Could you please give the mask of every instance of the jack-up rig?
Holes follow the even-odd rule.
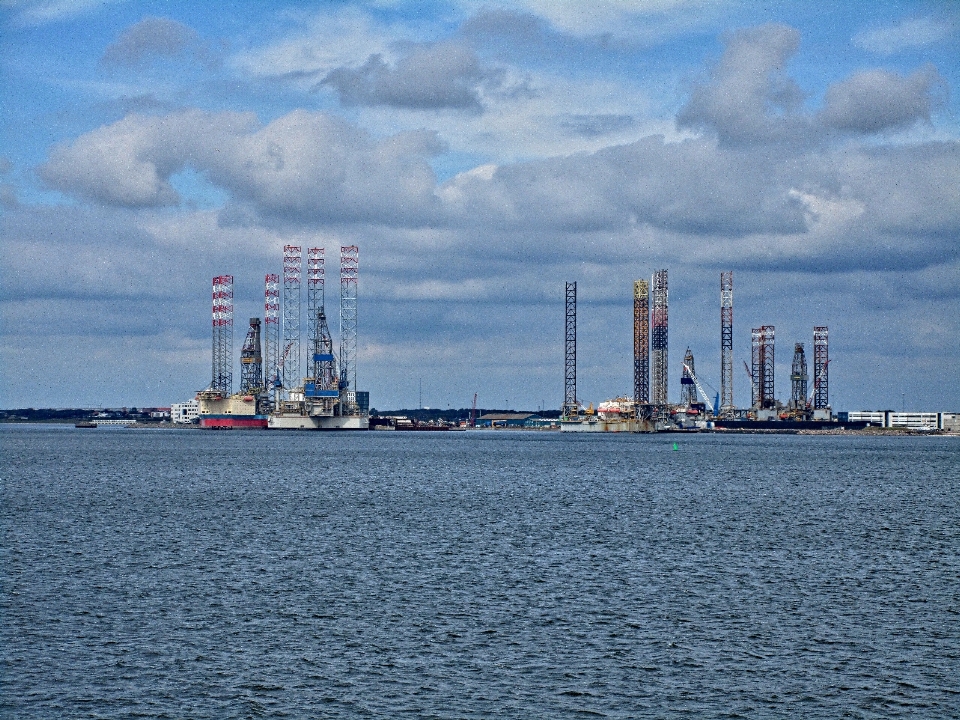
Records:
[[[283,252],[282,296],[280,274],[265,275],[263,324],[253,317],[241,353],[241,391],[232,393],[233,276],[218,276],[213,279],[213,371],[211,385],[197,394],[201,428],[258,428],[315,430],[369,428],[369,392],[356,391],[358,258],[358,246],[342,246],[340,258],[340,345],[337,359],[325,309],[325,248],[307,249],[307,374],[303,375],[301,304],[302,247],[286,245]]]
[[[828,390],[828,327],[815,326],[813,338],[814,356],[812,390],[808,385],[807,364],[803,343],[796,343],[791,371],[791,400],[785,405],[775,397],[775,326],[766,324],[753,329],[751,335],[751,365],[744,364],[751,386],[750,408],[736,408],[733,398],[733,271],[720,272],[720,390],[708,394],[696,373],[693,352],[688,348],[683,359],[680,383],[680,403],[670,403],[668,397],[668,348],[669,326],[667,269],[655,271],[650,280],[636,280],[633,285],[634,334],[633,397],[619,397],[585,408],[576,396],[577,350],[576,323],[576,282],[566,282],[565,390],[560,426],[562,431],[585,432],[646,432],[660,430],[750,427],[758,422],[779,421],[780,425],[765,426],[770,430],[790,424],[799,428],[807,423],[817,427],[832,419]]]

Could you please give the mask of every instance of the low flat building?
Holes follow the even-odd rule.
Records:
[[[954,431],[960,430],[960,413],[938,412],[896,412],[888,410],[882,411],[852,411],[844,413],[837,413],[838,422],[867,422],[878,427],[889,428],[900,428],[927,431],[937,430]]]
[[[528,421],[541,419],[535,413],[489,413],[484,414],[477,418],[476,423],[476,427],[501,428],[518,428],[529,427]]]

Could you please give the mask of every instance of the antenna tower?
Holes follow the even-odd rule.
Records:
[[[819,410],[826,410],[829,406],[829,393],[828,370],[829,357],[828,346],[828,326],[815,326],[814,331],[814,399],[813,408]]]
[[[652,371],[651,386],[652,394],[651,401],[654,405],[665,406],[668,401],[668,277],[667,269],[656,271],[653,277],[652,342]]]
[[[274,407],[276,399],[276,389],[279,379],[277,374],[280,354],[280,298],[279,285],[280,279],[278,274],[265,274],[264,304],[263,351],[263,361],[264,377],[269,407]]]
[[[281,361],[282,385],[288,391],[299,384],[301,373],[301,319],[300,315],[301,305],[302,250],[300,246],[285,245],[283,251],[283,328],[284,348]]]
[[[212,283],[212,378],[210,389],[228,395],[232,393],[233,310],[233,275],[221,275],[213,278]]]
[[[579,411],[577,399],[576,379],[577,361],[577,282],[566,282],[565,287],[565,368],[563,416],[576,416]]]
[[[259,318],[251,318],[249,327],[240,355],[241,369],[240,393],[247,395],[260,395],[264,389],[262,368],[263,362],[261,347],[261,322]]]
[[[358,246],[341,246],[340,267],[340,376],[341,388],[356,391],[357,316],[358,270]]]
[[[641,405],[648,405],[650,401],[650,393],[649,374],[650,370],[649,343],[649,283],[645,280],[635,280],[634,285],[634,400],[639,414]]]
[[[721,402],[720,406],[721,414],[727,415],[732,413],[734,409],[733,396],[733,271],[729,271],[720,273],[721,327]]]
[[[796,343],[793,359],[791,373],[791,407],[795,410],[804,410],[806,405],[808,381],[807,366],[805,355],[804,343]]]

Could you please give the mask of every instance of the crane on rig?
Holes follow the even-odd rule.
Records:
[[[712,408],[714,417],[719,415],[719,392],[712,401],[703,388],[694,371],[687,365],[683,362],[682,366],[686,369],[694,383],[695,386],[703,398],[705,407]]]
[[[757,383],[754,377],[750,367],[744,359],[743,363],[745,370],[747,374],[750,379],[751,385],[751,397],[756,398],[758,393],[757,392]]]
[[[275,374],[272,380],[273,386],[275,388],[283,388],[282,377],[282,372],[285,361],[294,343],[290,341],[286,346],[275,370]]]
[[[827,359],[823,365],[819,374],[815,377],[813,386],[806,400],[806,409],[809,410],[812,404],[813,398],[826,372],[827,367],[831,361],[831,359]]]

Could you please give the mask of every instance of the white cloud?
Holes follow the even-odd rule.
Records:
[[[907,128],[922,120],[929,121],[933,99],[932,89],[943,81],[932,65],[923,68],[906,77],[881,69],[864,70],[830,86],[826,92],[823,109],[820,114],[820,120],[827,125],[838,129],[864,133],[874,133],[887,130]]]
[[[625,23],[635,18],[668,13],[691,13],[718,6],[717,0],[599,0],[587,3],[576,0],[523,0],[519,4],[548,19],[557,27],[575,34],[595,34],[605,32],[614,32],[622,30]]]
[[[72,143],[56,147],[40,174],[53,188],[98,202],[135,208],[177,205],[180,199],[169,182],[173,174],[187,167],[205,175],[211,183],[230,192],[236,203],[249,206],[265,216],[297,222],[322,219],[356,221],[365,219],[392,224],[423,224],[433,214],[434,177],[426,159],[442,149],[433,134],[424,132],[403,133],[379,140],[333,115],[297,110],[261,127],[251,113],[214,113],[190,110],[158,117],[132,115],[84,135]]]
[[[545,19],[556,29],[575,37],[611,36],[629,42],[656,43],[717,16],[723,9],[731,4],[728,0],[596,0],[588,3],[577,0],[508,0],[496,4],[498,10],[535,15]],[[457,5],[466,13],[472,14],[490,11],[490,4],[484,0],[458,0]]]
[[[928,46],[945,40],[956,33],[958,25],[955,17],[930,15],[921,17],[909,18],[890,26],[872,28],[861,31],[854,36],[853,43],[857,47],[879,55],[892,55],[903,51]]]
[[[231,60],[231,66],[241,74],[259,78],[272,78],[281,77],[302,78],[302,88],[307,91],[321,78],[337,67],[361,65],[371,54],[379,54],[394,60],[393,43],[397,38],[391,30],[375,23],[369,15],[356,8],[348,8],[332,13],[322,13],[311,17],[302,31],[263,47],[257,47],[237,53]]]
[[[107,5],[126,1],[124,0],[3,0],[2,7],[8,10],[12,10],[17,21],[25,24],[41,24],[63,20],[97,9]]]

